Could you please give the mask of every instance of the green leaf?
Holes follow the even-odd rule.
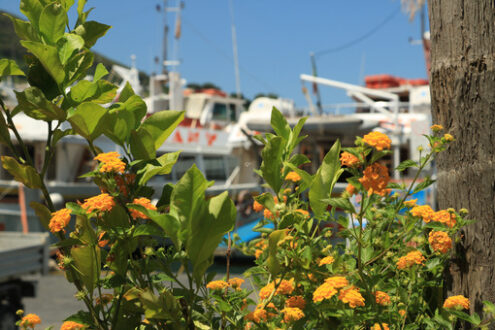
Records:
[[[154,146],[155,150],[159,148],[178,125],[184,118],[184,111],[178,111],[168,110],[166,111],[162,111],[153,114],[144,121],[138,129],[138,132],[144,131],[148,132],[151,136],[154,142]]]
[[[321,165],[314,177],[308,195],[311,208],[317,218],[322,218],[326,210],[328,204],[321,200],[329,199],[334,186],[343,171],[341,168],[339,159],[340,151],[340,142],[337,140],[325,156]]]
[[[262,155],[263,161],[260,167],[261,172],[266,182],[270,185],[273,190],[277,193],[279,192],[282,184],[281,172],[282,166],[282,159],[283,153],[285,146],[284,138],[278,136],[274,137],[268,141],[262,151]]]
[[[169,206],[170,204],[171,195],[174,188],[174,185],[170,183],[168,183],[163,186],[162,193],[158,202],[156,206],[160,209],[160,208]]]
[[[45,45],[41,43],[37,42],[29,41],[21,41],[21,44],[27,49],[35,56],[37,57],[45,69],[53,78],[59,85],[64,81],[65,77],[65,72],[63,67],[58,56],[58,50],[53,46]]]
[[[40,15],[39,20],[39,28],[40,32],[44,38],[44,41],[50,44],[54,45],[64,34],[66,25],[68,20],[66,12],[64,7],[60,3],[54,2],[44,7]]]
[[[294,155],[290,158],[289,163],[296,167],[298,167],[304,164],[310,163],[310,161],[308,157],[302,154],[297,154],[295,155]]]
[[[96,104],[92,103],[81,103],[76,109],[69,117],[68,120],[71,124],[73,129],[79,134],[88,140],[92,141],[98,137],[102,133],[104,118],[107,113],[106,109]]]
[[[299,135],[307,119],[307,117],[302,117],[298,122],[292,131],[288,140],[288,152],[291,153],[296,146],[304,137],[299,138]]]
[[[8,17],[9,17],[13,24],[16,33],[18,37],[22,40],[36,41],[40,41],[38,34],[34,31],[32,25],[27,21],[22,20],[12,16],[6,13],[3,14]]]
[[[271,193],[267,192],[265,193],[264,193],[254,197],[255,200],[273,213],[275,212],[275,203],[274,198]]]
[[[158,225],[173,242],[177,249],[180,249],[181,245],[181,240],[179,240],[180,222],[174,217],[169,214],[161,214],[155,211],[149,210],[144,210],[143,211],[144,207],[138,209],[148,216],[154,223]]]
[[[84,9],[85,3],[86,5],[87,0],[80,0],[78,1],[77,10],[78,16],[82,16]]]
[[[83,78],[86,76],[88,69],[92,66],[94,59],[94,55],[87,50],[83,50],[70,58],[65,66],[66,77],[65,81],[65,85],[70,85],[79,79]]]
[[[2,166],[6,170],[13,176],[16,181],[23,183],[26,187],[34,189],[41,188],[42,184],[40,177],[37,172],[34,168],[28,165],[22,165],[17,162],[17,160],[12,157],[6,156],[1,156]]]
[[[101,269],[101,255],[100,248],[97,246],[81,245],[83,246],[75,246],[71,248],[71,255],[74,261],[74,266],[88,292],[92,295],[95,285],[99,277]]]
[[[415,161],[411,160],[405,160],[398,165],[400,166],[397,166],[396,170],[401,171],[403,171],[408,168],[413,167],[418,167],[418,165]]]
[[[163,175],[171,173],[173,165],[176,163],[180,153],[180,151],[177,152],[167,153],[152,161],[147,161],[143,168],[137,171],[139,177],[138,182],[139,185],[145,185],[147,181],[156,175]]]
[[[7,124],[4,117],[2,113],[0,111],[0,143],[8,146],[11,145],[12,141],[11,143],[10,135]]]
[[[234,204],[228,195],[228,191],[223,193],[208,200],[206,209],[206,213],[203,217],[199,214],[191,219],[190,231],[190,235],[187,240],[186,246],[186,250],[191,260],[193,267],[193,276],[198,284],[201,283],[201,280],[208,267],[213,263],[213,253],[220,243],[224,235],[233,229],[236,217],[236,209]],[[204,203],[204,194],[202,197]]]
[[[176,184],[175,188],[172,193],[170,206],[171,210],[171,214],[177,214],[177,217],[182,224],[187,227],[191,223],[193,218],[197,217],[205,212],[204,194],[206,190],[212,183],[207,181],[199,169],[193,164]],[[190,228],[183,227],[183,229],[189,230]]]
[[[313,179],[313,176],[307,172],[303,170],[298,168],[291,163],[285,163],[285,165],[293,171],[294,171],[301,177],[301,181],[299,183],[299,188],[298,192],[300,193],[304,191],[309,188],[312,183]]]
[[[64,36],[58,39],[57,44],[58,54],[61,62],[64,66],[74,53],[75,52],[81,50],[84,46],[84,40],[80,36],[71,33]]]
[[[93,79],[94,83],[95,82],[99,80],[105,76],[109,73],[105,67],[102,63],[98,63],[97,68],[96,66],[95,73]]]
[[[414,194],[418,192],[423,190],[435,182],[437,180],[433,180],[429,177],[426,177],[424,180],[415,186],[413,191],[412,194]]]
[[[130,226],[129,220],[129,216],[125,209],[121,206],[117,204],[112,208],[110,212],[106,212],[103,216],[104,223],[105,227],[110,228],[129,228]]]
[[[60,0],[61,3],[64,8],[64,9],[67,13],[72,6],[73,6],[75,1],[73,0]]]
[[[43,8],[39,0],[21,0],[20,6],[20,10],[29,20],[35,28],[36,29],[38,29],[38,26],[39,18],[43,9]]]
[[[276,230],[272,232],[269,236],[268,241],[268,257],[266,263],[268,270],[273,277],[280,273],[281,269],[281,265],[276,256],[279,249],[278,244],[279,241],[286,237],[286,229]]]
[[[283,137],[286,141],[289,140],[289,136],[291,133],[291,129],[287,121],[283,115],[277,108],[273,107],[272,109],[271,118],[271,125],[274,130],[278,136]]]
[[[342,209],[350,213],[356,213],[354,207],[348,198],[344,198],[339,197],[335,198],[330,198],[322,201],[333,206],[334,207]]]
[[[57,83],[51,75],[45,68],[42,64],[35,56],[28,54],[25,58],[28,65],[28,69],[27,78],[29,83],[32,87],[36,87],[41,90],[48,100],[51,100],[61,94],[59,87]]]
[[[4,59],[0,59],[0,78],[6,76],[23,76],[25,75],[23,71],[18,67],[14,60]]]
[[[146,224],[142,224],[138,226],[137,226],[133,233],[133,237],[144,236],[156,236],[160,237],[164,234],[163,233],[161,229],[155,225]]]
[[[91,82],[87,80],[80,80],[76,85],[71,88],[70,97],[75,103],[90,102],[100,104],[105,104],[110,102],[115,98],[116,92],[117,87],[111,83],[103,80],[95,82]]]
[[[120,102],[124,102],[132,96],[135,95],[135,94],[129,82],[126,82],[125,86],[124,87],[120,93],[118,100]]]
[[[48,227],[51,217],[51,213],[49,209],[44,205],[40,203],[33,201],[28,205],[35,211],[35,213],[39,219],[42,226],[47,230],[49,230],[49,225]]]
[[[124,106],[126,110],[133,114],[134,118],[135,125],[132,129],[136,129],[140,126],[141,120],[145,117],[147,110],[146,104],[142,99],[142,98],[137,95],[132,95],[127,98],[126,97],[124,102],[123,98],[121,92],[119,99],[120,100],[125,103],[124,104]]]
[[[154,146],[154,141],[152,135],[148,131],[144,130],[139,130],[137,131],[132,131],[130,138],[130,144],[131,152],[135,159],[146,160],[154,159],[156,155],[156,150]]]
[[[85,46],[90,49],[96,42],[100,38],[105,35],[107,31],[112,27],[95,21],[87,21],[80,25],[75,29],[75,33],[81,36],[85,41]]]
[[[41,90],[35,87],[30,87],[21,92],[15,92],[17,97],[18,105],[14,111],[16,112],[23,111],[27,115],[33,118],[46,121],[50,121],[55,120],[64,121],[66,117],[66,113],[60,108],[48,100],[47,100],[45,96]]]

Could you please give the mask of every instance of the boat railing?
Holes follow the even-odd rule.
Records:
[[[350,102],[347,103],[322,104],[322,109],[324,114],[331,115],[348,115],[356,113],[380,113],[380,111],[366,103],[358,102]],[[409,113],[414,112],[411,103],[407,102],[399,102],[399,113]],[[309,107],[298,109],[297,113],[300,113],[304,115],[311,115],[311,111]],[[379,102],[382,107],[389,108],[392,106],[392,102],[387,102]]]

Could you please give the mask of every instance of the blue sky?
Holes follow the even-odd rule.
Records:
[[[389,22],[368,38],[344,50],[323,55],[317,58],[319,76],[362,85],[364,75],[385,73],[410,78],[424,78],[426,74],[422,47],[409,43],[409,38],[419,39],[420,35],[419,16],[410,23],[408,15],[400,11],[400,0],[348,0],[344,1],[314,0],[232,0],[237,32],[242,94],[252,98],[255,94],[273,92],[283,97],[295,100],[297,106],[306,106],[299,78],[300,73],[311,73],[309,53],[337,47],[366,34],[391,14],[396,13]],[[186,1],[182,16],[182,35],[179,44],[180,73],[189,82],[213,82],[228,92],[235,92],[235,85],[229,7],[228,0]],[[95,7],[89,18],[114,27],[98,42],[94,49],[129,66],[131,53],[137,55],[137,67],[147,72],[157,71],[152,58],[161,55],[162,15],[156,11],[156,4],[162,4],[162,0],[88,0],[88,7]],[[323,103],[346,102],[346,93],[321,87]],[[19,14],[19,0],[0,0],[0,9]],[[169,4],[174,5],[176,0],[169,0]],[[169,20],[173,20],[173,15],[169,14]]]

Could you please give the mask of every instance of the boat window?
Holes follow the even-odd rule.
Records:
[[[177,180],[181,178],[184,174],[195,162],[195,158],[194,156],[186,155],[180,155],[179,159],[175,165],[174,166],[175,177]]]
[[[226,179],[225,162],[223,156],[204,156],[204,161],[205,173],[207,180],[214,180],[225,181]]]
[[[232,122],[236,122],[237,120],[236,112],[236,108],[235,104],[229,104],[230,117],[230,121]]]
[[[214,103],[213,110],[212,120],[219,120],[226,121],[228,120],[227,105],[222,103]]]

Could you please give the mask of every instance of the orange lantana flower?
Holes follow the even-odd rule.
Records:
[[[256,212],[261,212],[263,209],[264,208],[262,204],[261,204],[255,200],[253,203],[253,210]]]
[[[369,166],[364,170],[363,177],[359,179],[364,188],[368,193],[370,195],[374,193],[381,196],[385,196],[391,190],[386,188],[388,183],[390,179],[387,167],[382,165],[378,163],[375,163]]]
[[[99,171],[102,172],[111,172],[124,173],[126,164],[120,159],[120,155],[116,152],[109,152],[107,153],[101,153],[97,155],[94,159],[100,161],[102,164]]]
[[[440,231],[431,231],[429,234],[429,238],[428,240],[433,250],[438,252],[445,253],[452,247],[452,240],[446,232]]]
[[[239,278],[235,277],[236,278],[229,279],[228,283],[229,285],[230,286],[235,289],[240,290],[241,285],[244,283],[244,279]]]
[[[146,208],[146,209],[156,211],[157,209],[155,205],[151,204],[151,202],[149,199],[142,197],[143,198],[138,198],[133,200],[133,204],[140,205]],[[144,219],[148,219],[148,217],[143,213],[134,209],[130,209],[130,213],[133,219],[141,218]]]
[[[304,317],[305,316],[304,312],[300,309],[296,307],[287,307],[283,309],[282,312],[284,315],[284,322],[287,323],[293,322],[298,320]]]
[[[319,265],[320,266],[331,264],[335,261],[334,257],[332,256],[327,256],[320,260]]]
[[[206,287],[207,288],[213,290],[219,290],[224,289],[230,285],[226,282],[222,280],[215,280],[217,281],[212,281],[207,284]]]
[[[83,324],[78,323],[73,321],[65,321],[62,325],[60,329],[63,330],[78,330],[85,329],[87,326]]]
[[[102,212],[109,211],[115,206],[115,202],[113,198],[113,197],[106,193],[104,193],[97,196],[86,199],[84,203],[80,206],[84,209],[85,209],[88,214],[94,211],[94,210]]]
[[[346,152],[342,152],[340,159],[341,164],[342,166],[353,167],[358,166],[360,162],[359,158],[354,155],[350,153],[345,151]]]
[[[52,216],[48,225],[51,232],[54,233],[62,231],[65,227],[69,224],[71,216],[71,210],[66,208],[64,208],[60,210],[52,213]]]
[[[458,296],[452,296],[447,298],[444,303],[443,307],[446,308],[460,309],[465,308],[463,309],[468,309],[470,308],[470,304],[469,299],[461,295],[456,295]]]
[[[390,138],[386,135],[380,132],[370,132],[372,133],[367,134],[363,137],[363,141],[370,146],[375,148],[379,151],[383,150],[384,149],[390,149],[391,143],[391,142]]]
[[[388,294],[382,291],[377,291],[373,294],[375,295],[376,303],[385,306],[391,303],[390,297]]]
[[[286,175],[285,180],[294,182],[295,183],[300,181],[301,180],[301,176],[296,172],[295,171],[291,171]]]
[[[420,206],[416,206],[412,208],[410,212],[413,216],[417,217],[421,217],[425,223],[431,222],[434,212],[430,206],[428,205],[422,205]]]
[[[338,299],[345,303],[348,303],[351,308],[354,308],[358,306],[364,306],[365,299],[363,297],[359,292],[359,289],[353,286],[341,290]]]
[[[417,250],[409,252],[406,256],[404,256],[399,258],[397,265],[398,269],[403,269],[407,268],[416,264],[421,265],[422,265],[425,259],[421,252]]]
[[[19,325],[25,328],[30,328],[34,329],[35,325],[40,324],[41,324],[41,320],[39,316],[35,314],[32,313],[25,315],[22,319]]]
[[[455,226],[456,222],[456,218],[455,214],[448,212],[450,211],[445,210],[441,210],[437,212],[436,212],[431,216],[431,220],[433,221],[442,223],[446,225],[451,228]]]
[[[285,305],[287,307],[296,307],[301,309],[302,310],[305,308],[306,304],[306,303],[305,299],[301,296],[292,296],[286,300]]]

